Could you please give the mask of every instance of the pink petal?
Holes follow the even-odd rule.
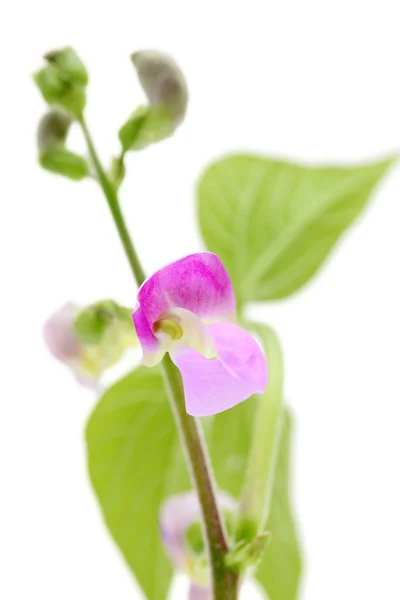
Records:
[[[210,589],[211,588],[200,587],[195,584],[191,584],[189,589],[188,600],[212,600],[212,593]]]
[[[194,416],[205,416],[215,414],[228,409],[243,401],[253,394],[258,393],[263,393],[267,384],[267,367],[265,358],[261,348],[256,341],[247,331],[232,323],[215,323],[206,328],[213,341],[217,356],[217,360],[210,360],[189,347],[182,347],[171,356],[181,372],[185,395],[186,408],[188,413]]]
[[[49,318],[45,324],[43,330],[43,335],[47,346],[52,354],[59,360],[65,362],[79,359],[82,352],[82,346],[74,331],[74,323],[78,310],[77,306],[71,303],[67,303]]]
[[[155,322],[167,311],[174,308],[183,308],[192,312],[200,318],[209,322],[233,319],[235,314],[235,302],[233,289],[228,275],[220,260],[214,253],[204,252],[188,256],[166,266],[147,279],[140,288],[138,294],[138,306],[133,315],[133,320],[144,354],[163,353],[160,342],[154,335],[152,329]]]
[[[186,544],[185,537],[187,531],[192,524],[201,519],[201,514],[200,505],[196,494],[193,490],[172,497],[165,501],[161,507],[160,516],[160,527],[162,538],[175,566],[181,569],[185,569],[189,552]],[[234,499],[226,493],[218,492],[217,496],[220,507],[229,510],[234,511],[236,507]]]

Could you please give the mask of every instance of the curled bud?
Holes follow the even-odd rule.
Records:
[[[55,65],[59,71],[63,74],[65,78],[73,84],[87,85],[88,81],[88,73],[83,63],[75,51],[70,46],[62,49],[49,52],[43,56],[49,63]]]
[[[56,109],[54,109],[45,114],[41,119],[39,123],[37,137],[39,154],[41,155],[47,152],[48,150],[60,145],[64,146],[69,129],[73,119],[66,113]]]
[[[65,176],[74,180],[80,180],[89,175],[89,166],[87,160],[82,156],[68,150],[65,145],[69,129],[73,119],[66,113],[57,109],[53,109],[43,116],[39,123],[37,138],[39,157],[39,162],[43,168],[54,173]]]
[[[82,62],[76,53],[72,48],[65,48],[63,49],[54,51],[47,53],[44,57],[47,62],[47,65],[34,74],[34,79],[45,100],[49,105],[60,107],[77,118],[81,118],[86,100],[85,90],[88,80],[88,74]]]
[[[119,136],[124,153],[130,150],[140,150],[152,144],[170,137],[181,122],[185,116],[188,100],[188,90],[183,74],[173,59],[166,54],[153,50],[147,50],[134,53],[131,58],[136,70],[141,84],[147,96],[149,102],[148,106],[141,106],[136,109],[128,120],[120,129]]]
[[[150,105],[157,106],[162,106],[167,109],[169,113],[174,119],[176,127],[182,121],[185,115],[188,101],[188,90],[186,81],[180,69],[172,57],[162,52],[155,50],[144,50],[133,53],[131,57],[133,63],[137,71],[139,80],[147,96]]]
[[[137,341],[131,322],[130,315],[131,311],[122,307],[111,301],[103,301],[82,310],[73,303],[67,303],[49,318],[44,327],[44,338],[48,348],[55,358],[67,365],[73,372],[80,383],[87,386],[95,386],[105,370],[118,362],[127,349],[136,345]]]

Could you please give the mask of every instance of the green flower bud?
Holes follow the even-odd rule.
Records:
[[[167,55],[157,51],[149,50],[134,53],[131,58],[138,74],[139,80],[148,98],[149,105],[138,107],[119,131],[119,136],[124,153],[130,150],[140,150],[152,144],[170,137],[185,116],[188,100],[188,91],[186,82],[181,71],[173,59]]]
[[[34,74],[34,79],[45,100],[49,105],[60,107],[77,118],[81,117],[84,109],[86,100],[85,89],[88,79],[86,69],[73,49],[69,48],[51,52],[44,56],[48,64],[43,68]]]
[[[65,176],[73,180],[81,180],[89,175],[89,166],[85,157],[79,155],[65,148],[65,144],[70,126],[72,122],[72,118],[64,112],[54,109],[43,116],[39,123],[38,130],[37,139],[39,155],[39,162],[43,168],[53,173]]]
[[[58,69],[61,72],[72,82],[86,86],[88,82],[88,74],[84,65],[75,51],[70,47],[65,47],[67,48],[48,52],[44,57],[50,64],[54,64]]]
[[[39,123],[37,137],[39,154],[42,155],[48,150],[60,145],[64,146],[70,126],[72,122],[72,118],[64,112],[54,109],[45,114],[41,119]]]
[[[164,107],[173,118],[175,126],[181,123],[185,115],[188,101],[188,90],[186,81],[180,69],[174,60],[166,54],[155,50],[146,50],[133,53],[131,59],[137,71],[139,80],[148,98],[150,105]]]

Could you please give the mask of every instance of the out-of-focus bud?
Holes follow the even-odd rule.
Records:
[[[86,98],[85,90],[88,80],[87,72],[83,64],[76,53],[72,48],[64,48],[64,49],[53,51],[46,54],[44,58],[47,62],[47,65],[34,74],[34,79],[45,100],[49,105],[60,107],[77,118],[81,117],[85,106]]]
[[[56,65],[60,72],[72,83],[78,83],[86,86],[88,82],[88,73],[83,63],[75,51],[70,47],[66,47],[66,48],[49,52],[43,57],[51,64]]]
[[[64,146],[72,120],[72,118],[66,113],[57,109],[53,109],[43,116],[39,124],[37,138],[39,157],[39,162],[43,168],[54,173],[65,176],[74,180],[80,180],[89,175],[89,166],[87,160],[82,156],[70,151]]]
[[[139,150],[171,136],[185,116],[188,100],[188,91],[186,82],[181,71],[173,59],[166,54],[153,50],[135,52],[132,56],[132,61],[137,71],[139,79],[149,101],[149,105],[139,107],[122,127],[119,133],[120,139],[124,152],[131,150]]]
[[[44,326],[44,339],[51,353],[60,361],[66,364],[73,372],[80,383],[87,386],[95,387],[103,372],[120,360],[127,349],[137,345],[137,340],[131,321],[131,311],[107,300],[88,307],[82,311],[76,304],[68,303],[51,316]]]
[[[200,505],[195,492],[191,491],[171,497],[162,505],[160,515],[160,528],[163,541],[173,563],[176,568],[186,572],[192,583],[189,595],[190,600],[207,600],[212,597],[209,586],[208,571],[200,524],[201,512]],[[220,508],[228,514],[232,514],[236,508],[236,501],[226,493],[219,492],[217,496]]]
[[[39,123],[37,137],[39,155],[45,154],[48,150],[60,145],[64,145],[66,140],[69,129],[72,122],[72,118],[64,112],[57,110],[51,110],[42,117]]]
[[[139,80],[148,98],[150,105],[155,106],[162,106],[167,109],[169,113],[174,119],[176,127],[182,121],[185,115],[188,102],[188,90],[186,81],[180,69],[174,59],[165,53],[154,50],[144,50],[133,53],[131,57],[133,63],[137,71]]]
[[[188,596],[188,600],[212,600],[212,596],[213,596],[211,589],[208,587],[201,587],[195,584],[191,584],[189,590]]]

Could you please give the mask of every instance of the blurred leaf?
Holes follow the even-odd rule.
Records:
[[[125,178],[126,172],[126,168],[124,162],[124,157],[123,155],[119,157],[113,157],[111,163],[109,171],[109,177],[114,186],[118,190]]]
[[[257,572],[256,577],[267,593],[269,600],[294,600],[298,597],[302,568],[302,562],[295,522],[291,509],[290,492],[291,475],[290,466],[292,427],[292,419],[290,413],[286,410],[283,426],[274,483],[270,515],[267,525],[267,529],[272,532],[272,539],[267,548]]]
[[[149,369],[142,367],[127,376],[105,392],[90,419],[87,429],[87,438],[89,469],[91,480],[96,492],[108,527],[149,600],[165,600],[172,576],[172,567],[162,545],[158,524],[159,509],[163,500],[169,496],[190,488],[190,484],[173,418],[160,373],[157,368]]]
[[[65,176],[73,180],[81,180],[89,175],[89,165],[84,157],[74,153],[63,147],[55,147],[48,150],[40,156],[39,161],[42,167],[47,170],[56,174]]]
[[[160,141],[172,135],[175,128],[173,119],[168,111],[161,106],[140,106],[121,128],[119,132],[119,136],[124,153],[130,150],[140,150],[152,144]]]
[[[233,281],[239,302],[275,300],[291,295],[304,285],[318,270],[341,235],[361,212],[379,181],[394,162],[393,158],[357,167],[311,167],[249,155],[239,155],[222,159],[209,167],[201,179],[198,189],[199,215],[201,230],[208,249],[216,253],[224,263]]]

